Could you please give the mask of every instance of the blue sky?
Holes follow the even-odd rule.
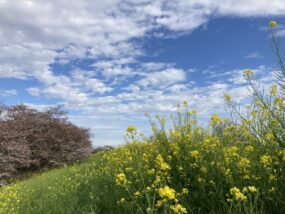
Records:
[[[171,1],[161,0],[108,0],[101,2],[88,0],[78,1],[72,0],[68,1],[0,0],[0,100],[7,104],[24,103],[38,109],[53,105],[62,105],[69,114],[70,120],[80,126],[90,128],[93,135],[94,146],[123,144],[124,133],[128,125],[135,124],[141,132],[149,133],[149,125],[144,113],[168,115],[175,113],[177,103],[187,100],[192,108],[197,109],[201,120],[205,121],[214,113],[224,114],[226,108],[222,97],[225,92],[232,94],[236,101],[243,106],[248,102],[248,92],[242,73],[244,69],[252,69],[257,79],[267,88],[273,81],[274,62],[270,46],[270,33],[268,25],[269,20],[277,20],[279,24],[277,29],[281,39],[285,37],[285,5],[282,0],[242,0],[238,1],[228,0],[215,1],[205,0],[198,1],[176,0]]]

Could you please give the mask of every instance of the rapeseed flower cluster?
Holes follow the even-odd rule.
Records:
[[[172,168],[165,162],[164,161],[164,160],[162,156],[160,155],[162,154],[159,154],[156,159],[156,163],[159,169],[165,171],[169,170]]]
[[[177,205],[171,205],[170,208],[174,213],[179,214],[187,214],[187,209],[180,204],[175,204]]]
[[[168,200],[174,200],[175,198],[175,193],[176,193],[174,189],[170,188],[169,186],[165,186],[165,187],[159,189],[158,192],[160,197],[163,198],[167,199]]]
[[[118,175],[117,173],[116,179],[116,183],[121,186],[125,186],[127,183],[126,175],[123,173],[119,173]]]
[[[239,188],[235,187],[234,187],[230,189],[230,194],[233,196],[234,200],[239,201],[245,201],[247,200],[247,196],[246,196],[241,192]]]

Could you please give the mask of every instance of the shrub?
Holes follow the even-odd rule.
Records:
[[[86,129],[80,128],[68,122],[67,115],[57,107],[49,108],[44,111],[39,111],[31,108],[25,105],[6,106],[2,105],[0,109],[0,177],[8,177],[22,170],[36,170],[45,167],[50,167],[59,165],[82,159],[91,153],[91,144],[89,131]]]

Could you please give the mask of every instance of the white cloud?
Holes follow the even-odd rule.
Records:
[[[10,78],[23,79],[27,79],[27,74],[23,71],[21,70],[17,67],[10,64],[3,64],[1,65],[0,66],[0,78]]]
[[[13,96],[18,94],[17,90],[13,89],[9,90],[0,90],[0,96]]]
[[[264,57],[258,52],[254,52],[249,54],[244,58],[251,59],[263,59]]]
[[[249,0],[251,1],[245,0],[241,0],[237,1],[233,0],[221,0],[223,1],[218,1],[218,10],[221,15],[228,15],[249,16],[256,16],[277,15],[284,15],[285,11],[285,6],[283,1],[281,0]]]
[[[111,92],[113,90],[112,88],[107,86],[100,80],[96,78],[94,78],[94,75],[92,71],[91,72],[79,70],[76,70],[72,72],[72,79],[76,84],[78,86],[82,89],[80,90],[84,90],[84,89],[88,91],[90,90],[95,93],[103,94],[107,92]]]
[[[55,105],[47,105],[41,104],[27,103],[23,103],[26,105],[31,108],[35,109],[39,111],[43,111],[51,107],[55,107]]]
[[[30,95],[35,96],[40,96],[40,89],[39,88],[31,87],[29,88],[26,89],[26,90]]]
[[[281,29],[277,31],[277,35],[280,37],[284,37],[285,35],[285,29]]]
[[[176,84],[172,85],[166,89],[168,91],[172,93],[177,93],[182,92],[182,91],[187,89],[188,88],[187,85],[183,84]]]
[[[154,87],[163,88],[175,83],[183,81],[187,80],[186,79],[186,75],[184,71],[179,69],[171,68],[169,69],[157,72],[154,72],[146,74],[146,77],[140,80],[136,83],[135,84],[144,88],[150,87]]]

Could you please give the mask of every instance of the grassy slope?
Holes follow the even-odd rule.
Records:
[[[82,179],[92,166],[92,165],[102,154],[99,153],[92,156],[84,164],[74,164],[74,165],[48,171],[33,177],[27,180],[21,181],[9,187],[3,188],[2,199],[8,196],[12,201],[8,207],[0,213],[13,212],[14,208],[19,213],[76,213],[79,208],[80,200],[84,200],[84,198],[79,198],[78,189],[81,185]],[[21,209],[17,209],[18,206]],[[82,197],[81,193],[80,197]],[[1,193],[0,198],[1,200]]]

